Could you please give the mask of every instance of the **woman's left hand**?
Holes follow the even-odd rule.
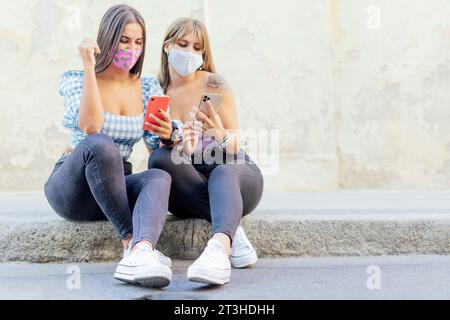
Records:
[[[165,140],[169,140],[171,137],[173,129],[172,126],[172,120],[169,113],[166,112],[160,109],[159,108],[159,113],[164,117],[164,121],[152,114],[151,113],[149,117],[153,120],[159,124],[158,126],[151,123],[147,122],[151,129],[152,129],[150,132],[155,134],[159,136],[161,139]]]
[[[224,127],[219,115],[215,111],[209,101],[205,102],[207,109],[210,116],[209,117],[195,106],[193,109],[196,119],[202,121],[204,130],[206,135],[213,137],[217,140],[221,140],[225,137],[227,133]]]

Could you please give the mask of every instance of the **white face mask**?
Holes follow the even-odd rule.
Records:
[[[168,62],[179,75],[183,77],[189,76],[202,66],[203,62],[202,55],[195,54],[189,51],[183,51],[175,48],[171,48],[168,55]]]

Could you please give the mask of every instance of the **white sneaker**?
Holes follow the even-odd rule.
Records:
[[[200,256],[188,269],[187,274],[188,280],[198,282],[211,284],[222,285],[230,281],[231,269],[229,258],[223,245],[217,239],[210,239],[206,247]]]
[[[232,242],[230,257],[231,265],[235,268],[244,268],[254,264],[257,262],[257,255],[255,250],[250,242],[247,237],[242,227],[239,226],[233,239],[233,244]]]
[[[158,254],[146,246],[138,246],[137,249],[121,260],[118,265],[114,274],[114,278],[124,282],[143,285],[143,286],[159,288],[169,285],[172,277],[172,270],[167,266],[162,264],[159,259]]]
[[[172,268],[172,262],[170,258],[166,256],[162,253],[156,249],[154,249],[154,251],[157,255],[159,259],[160,262],[164,265],[170,268]]]
[[[166,256],[162,253],[156,249],[154,249],[154,251],[158,256],[159,259],[162,264],[170,268],[172,268],[172,262],[170,258]],[[128,244],[128,246],[125,250],[124,248],[123,257],[123,258],[127,257],[130,254],[131,250],[131,245],[132,241],[131,240]]]
[[[123,255],[122,257],[124,258],[128,256],[130,254],[131,250],[131,245],[133,240],[131,239],[128,243],[127,249],[126,247],[124,250]]]

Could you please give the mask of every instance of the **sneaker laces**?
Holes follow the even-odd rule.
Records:
[[[159,257],[163,258],[167,258],[163,253],[156,249],[154,249],[154,254],[155,252],[158,256]]]
[[[226,255],[225,251],[222,245],[217,241],[212,241],[212,243],[210,239],[207,246],[200,256],[197,260],[198,261],[209,261],[212,259],[221,258],[224,254]]]
[[[159,260],[151,249],[146,246],[142,245],[142,246],[137,245],[133,247],[134,251],[130,253],[129,257],[128,255],[129,261],[130,263],[139,264],[145,263],[148,262],[148,259],[155,260],[159,262]]]

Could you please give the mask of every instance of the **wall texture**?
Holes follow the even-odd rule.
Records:
[[[367,188],[382,189],[449,189],[450,182],[450,2],[445,0],[419,1],[398,0],[392,1],[347,0],[336,2],[335,21],[332,25],[334,36],[332,45],[333,57],[333,82],[335,95],[336,125],[336,137],[339,187],[355,189]]]
[[[149,37],[144,74],[157,74],[162,37],[169,23],[180,16],[191,16],[204,20],[210,30],[215,61],[219,70],[229,81],[238,99],[240,127],[261,130],[279,130],[279,161],[277,173],[266,170],[266,191],[330,191],[344,189],[450,189],[450,7],[449,0],[324,0],[246,1],[180,0],[162,1],[127,1],[142,12],[146,20]],[[0,155],[0,190],[41,190],[69,137],[60,122],[63,114],[62,98],[57,95],[57,80],[64,70],[82,68],[77,48],[84,37],[95,38],[100,19],[106,10],[118,1],[21,0],[12,2],[1,1],[0,22],[0,105],[0,135],[2,139],[2,151]],[[136,148],[131,158],[136,171],[144,170],[148,155],[142,142]]]

